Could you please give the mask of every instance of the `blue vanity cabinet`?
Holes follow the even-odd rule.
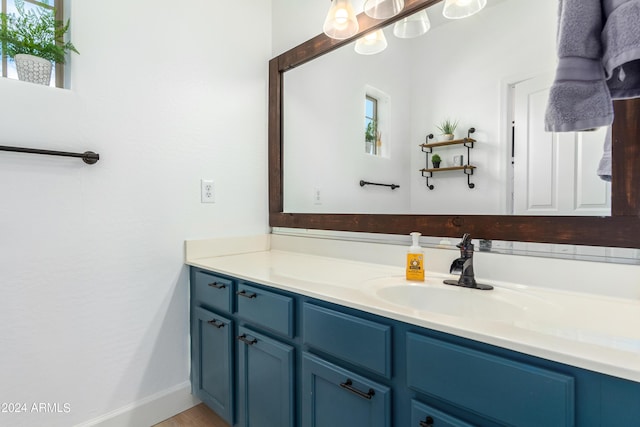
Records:
[[[239,327],[238,334],[239,422],[239,426],[254,427],[295,427],[295,416],[294,357],[295,353],[293,347],[254,331],[246,327]]]
[[[507,426],[528,427],[623,427],[640,425],[640,383],[618,378],[387,318],[370,313],[192,267],[191,272],[191,303],[192,381],[193,393],[234,427],[499,427]]]
[[[231,320],[199,307],[194,307],[192,314],[192,325],[191,329],[192,339],[192,388],[195,395],[204,402],[226,421],[233,425],[234,404],[233,347],[235,343],[233,325]]]
[[[314,355],[305,352],[303,356],[302,369],[302,427],[391,427],[391,389]]]

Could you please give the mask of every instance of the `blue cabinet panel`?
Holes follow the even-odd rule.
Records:
[[[304,344],[335,356],[346,361],[370,370],[387,378],[391,378],[391,327],[381,324],[308,303],[303,304],[303,334]]]
[[[294,332],[293,321],[293,298],[259,288],[243,284],[239,284],[237,294],[237,311],[239,315],[255,323],[289,337],[293,337]]]
[[[386,387],[308,353],[304,353],[302,365],[302,382],[303,386],[302,401],[302,427],[391,427],[391,390]]]
[[[443,412],[415,400],[411,400],[411,427],[474,427],[472,425],[459,420]]]
[[[201,308],[197,307],[193,309],[192,328],[192,386],[194,394],[220,415],[226,421],[233,424],[234,405],[233,358],[233,350],[234,338],[232,321]]]
[[[199,303],[228,312],[232,311],[233,291],[233,281],[219,276],[196,270],[193,275],[194,279],[193,292],[192,298]]]
[[[240,327],[238,339],[239,399],[239,425],[247,427],[294,427],[295,422],[294,413],[294,348],[244,327]]]
[[[501,423],[521,427],[536,427],[545,426],[574,427],[574,381],[572,377],[463,347],[420,335],[409,333],[407,337],[407,384],[416,390],[436,397]]]

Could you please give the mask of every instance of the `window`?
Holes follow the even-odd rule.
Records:
[[[18,14],[16,3],[24,3],[24,11],[36,9],[53,12],[55,11],[57,20],[63,20],[63,0],[0,0],[2,13],[13,14]],[[2,69],[2,77],[17,79],[17,75],[15,62],[4,54],[5,50],[5,46],[0,46],[0,51],[2,51],[1,65]],[[64,87],[64,70],[62,64],[55,64],[52,74],[51,85],[58,87]]]
[[[390,119],[390,96],[381,90],[369,85],[365,85],[364,90],[365,111],[364,118],[365,153],[380,158],[390,158],[390,146],[392,129]]]
[[[378,100],[372,96],[367,94],[365,98],[365,153],[373,155],[378,155],[377,143],[378,125]]]

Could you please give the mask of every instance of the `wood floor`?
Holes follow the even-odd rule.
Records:
[[[229,427],[229,425],[219,417],[210,409],[202,403],[173,417],[153,426],[154,427]]]

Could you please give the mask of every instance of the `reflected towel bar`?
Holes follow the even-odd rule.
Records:
[[[366,185],[384,186],[389,187],[393,190],[400,187],[400,185],[392,184],[385,184],[369,182],[362,180],[360,182],[360,186],[363,187]]]
[[[87,151],[83,153],[77,153],[47,150],[26,148],[5,146],[0,146],[0,151],[5,151],[22,153],[37,154],[58,156],[71,157],[81,158],[86,164],[95,164],[100,159],[99,154],[91,151]]]

